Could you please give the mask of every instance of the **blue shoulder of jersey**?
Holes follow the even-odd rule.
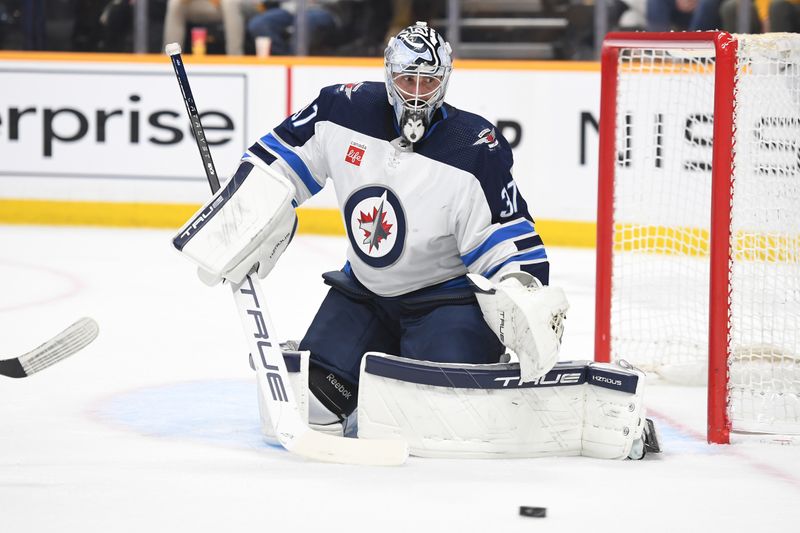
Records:
[[[319,97],[321,112],[325,119],[346,128],[380,139],[390,141],[398,136],[392,113],[392,109],[388,101],[384,82],[359,82],[334,85],[323,88]]]
[[[415,146],[415,151],[424,156],[472,174],[480,184],[492,214],[492,223],[502,222],[521,217],[531,220],[525,200],[517,191],[512,177],[513,157],[512,149],[507,141],[491,122],[476,114],[457,109],[445,103],[436,114],[441,113],[441,119],[434,123],[428,135]],[[513,209],[509,210],[507,200],[511,192],[515,199]]]
[[[377,82],[361,82],[334,85],[323,88],[315,100],[286,119],[273,130],[275,135],[284,143],[291,147],[303,146],[316,133],[315,124],[324,121],[329,121],[356,131],[375,137],[390,140],[396,137],[392,123],[392,115],[383,83]],[[270,138],[271,134],[267,134],[261,139],[268,147],[275,143]]]

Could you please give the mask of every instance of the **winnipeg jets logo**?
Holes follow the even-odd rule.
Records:
[[[350,100],[352,100],[352,93],[357,91],[363,84],[363,81],[358,83],[349,83],[340,85],[339,92],[344,92],[345,96]]]
[[[386,240],[391,234],[392,225],[385,220],[387,214],[385,210],[386,200],[386,191],[380,199],[380,205],[373,208],[372,213],[368,214],[361,212],[358,220],[359,224],[359,228],[364,234],[363,244],[368,246],[369,254],[373,249],[379,250],[382,241]]]
[[[354,192],[345,203],[344,212],[348,237],[353,251],[358,258],[368,265],[374,268],[388,267],[397,261],[402,254],[404,248],[406,231],[406,223],[404,211],[397,196],[390,189],[379,186],[368,186]]]
[[[493,128],[486,128],[479,133],[479,137],[477,141],[473,143],[473,147],[474,146],[482,144],[486,144],[490,150],[494,149],[499,143],[496,136],[495,129]]]

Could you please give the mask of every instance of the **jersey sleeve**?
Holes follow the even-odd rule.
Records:
[[[461,207],[457,210],[455,234],[462,259],[468,271],[480,274],[488,278],[498,278],[509,271],[522,271],[530,273],[546,285],[549,281],[549,263],[543,242],[536,230],[534,222],[528,211],[528,207],[513,178],[513,157],[510,147],[503,137],[497,136],[497,145],[493,148],[487,143],[479,147],[473,173],[477,179],[471,181],[469,189],[461,197]]]
[[[330,111],[332,88],[324,88],[314,101],[296,113],[287,118],[280,124],[249,147],[242,158],[242,163],[249,162],[258,165],[269,165],[291,180],[297,191],[296,203],[301,204],[322,189],[329,174],[317,130],[317,125],[325,120]]]

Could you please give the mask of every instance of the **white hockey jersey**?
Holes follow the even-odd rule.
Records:
[[[249,148],[242,160],[258,165],[270,165],[295,183],[298,206],[322,189],[327,180],[332,180],[350,244],[344,270],[377,295],[397,296],[428,287],[465,286],[467,271],[492,277],[511,270],[526,270],[547,284],[550,269],[545,249],[512,176],[513,155],[507,142],[486,119],[444,104],[437,112],[424,138],[412,145],[402,142],[383,82],[366,82],[325,87],[314,102],[287,119]]]

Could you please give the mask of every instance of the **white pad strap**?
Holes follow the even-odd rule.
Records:
[[[254,166],[251,162],[243,162],[236,173],[181,229],[173,241],[174,246],[197,265],[203,272],[200,277],[208,283],[224,278],[235,283],[240,283],[251,269],[258,263],[258,276],[264,278],[290,242],[296,228],[296,217],[292,203],[296,191],[291,182],[269,167]]]

